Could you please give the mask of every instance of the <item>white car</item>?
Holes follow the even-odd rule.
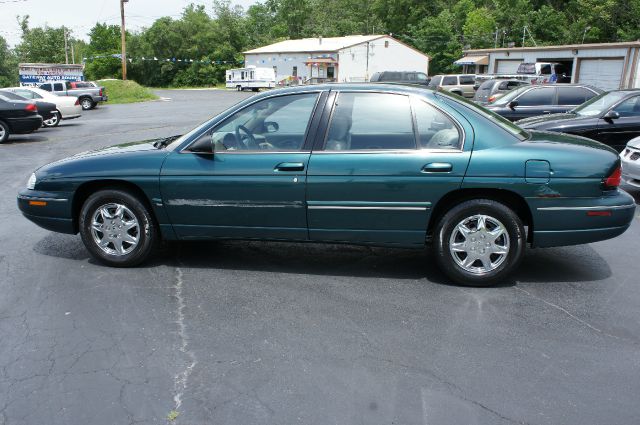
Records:
[[[625,149],[620,154],[622,165],[622,179],[628,184],[636,187],[640,187],[640,137],[636,137],[628,142]]]
[[[71,96],[58,96],[44,90],[34,87],[23,87],[13,87],[4,89],[12,92],[27,99],[35,99],[53,103],[55,104],[58,114],[45,122],[46,126],[57,126],[60,120],[65,120],[77,118],[81,117],[82,107],[77,97]]]

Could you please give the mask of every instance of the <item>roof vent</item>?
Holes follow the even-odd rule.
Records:
[[[319,44],[322,45],[322,37],[321,35],[318,39]]]

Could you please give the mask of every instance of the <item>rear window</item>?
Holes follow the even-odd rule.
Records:
[[[63,91],[64,89],[64,84],[62,83],[55,83],[54,86],[54,91]]]
[[[579,105],[583,103],[587,100],[596,95],[589,90],[581,87],[558,87],[558,105]]]
[[[428,87],[435,88],[439,86],[442,79],[442,76],[437,76],[433,77],[428,85]]]
[[[492,80],[489,80],[484,82],[479,86],[478,91],[479,92],[490,92],[496,82]]]

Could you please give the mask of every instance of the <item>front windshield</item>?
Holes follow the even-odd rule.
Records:
[[[614,105],[626,96],[626,92],[608,92],[599,95],[573,109],[571,112],[575,113],[581,116],[598,116],[607,111]]]
[[[524,140],[530,137],[529,133],[505,118],[478,104],[470,101],[465,98],[456,96],[454,100],[452,96],[451,99],[457,102],[463,103],[485,118],[493,122],[505,130],[519,139]],[[446,94],[443,91],[438,93]]]
[[[505,105],[512,101],[515,98],[521,94],[530,87],[527,84],[527,86],[513,90],[509,92],[494,102],[493,105]]]

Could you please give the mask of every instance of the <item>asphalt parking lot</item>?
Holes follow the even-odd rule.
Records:
[[[174,244],[150,263],[135,269],[111,269],[92,261],[78,236],[55,234],[39,228],[22,217],[14,199],[35,167],[72,154],[112,144],[179,134],[251,94],[222,91],[160,91],[165,101],[126,105],[106,105],[84,113],[83,117],[0,145],[0,345],[0,425],[9,424],[249,424],[634,424],[640,417],[640,215],[625,234],[613,240],[573,247],[529,251],[514,283],[485,290],[450,286],[425,251],[308,244],[237,242]],[[173,410],[178,414],[173,422],[166,419]],[[640,200],[640,190],[628,190]]]

